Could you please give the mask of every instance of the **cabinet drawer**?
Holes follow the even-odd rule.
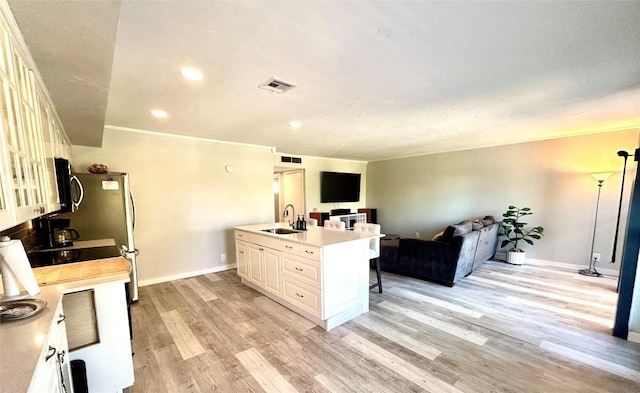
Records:
[[[235,233],[235,239],[242,240],[252,243],[256,244],[260,244],[261,236],[257,234],[241,231],[236,230]]]
[[[273,237],[267,236],[261,236],[261,240],[260,244],[265,247],[271,248],[277,250],[279,250],[279,239]]]
[[[322,319],[321,291],[319,289],[313,288],[287,276],[283,276],[283,295],[284,299],[304,310],[310,313],[315,317]]]
[[[300,256],[306,258],[311,259],[315,261],[321,261],[321,248],[312,246],[304,245],[300,245]]]
[[[286,256],[285,254],[284,259],[284,274],[296,279],[297,280],[305,283],[319,289],[321,288],[321,278],[320,263],[315,261],[307,260],[301,258]]]
[[[297,255],[299,255],[299,244],[294,242],[284,240],[280,240],[280,250],[290,254]]]

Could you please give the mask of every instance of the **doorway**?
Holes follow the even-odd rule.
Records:
[[[284,207],[289,204],[293,205],[295,209],[295,215],[306,215],[305,192],[305,174],[304,169],[297,169],[293,170],[285,168],[276,168],[274,171],[274,210],[276,222],[284,220],[282,215],[284,211]],[[295,220],[297,217],[289,217],[289,220]]]

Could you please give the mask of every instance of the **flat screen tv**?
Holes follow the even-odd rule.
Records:
[[[358,202],[360,195],[360,186],[361,174],[357,173],[323,172],[321,172],[321,202],[325,203],[336,202]]]

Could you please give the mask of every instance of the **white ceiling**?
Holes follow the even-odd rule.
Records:
[[[277,147],[278,152],[360,160],[374,160],[513,143],[588,133],[640,128],[640,2],[343,2],[275,1],[53,2],[9,1],[11,7],[73,143],[100,146],[103,125]],[[298,85],[286,94],[275,94],[256,87],[273,75]],[[197,66],[206,74],[202,82],[189,82],[179,75],[180,66]],[[167,119],[152,118],[148,111],[160,107],[171,114]],[[296,130],[286,124],[297,119],[304,125]]]

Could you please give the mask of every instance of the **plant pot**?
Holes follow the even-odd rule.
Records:
[[[508,251],[507,254],[507,263],[513,264],[516,265],[522,265],[525,263],[526,259],[526,252]]]

